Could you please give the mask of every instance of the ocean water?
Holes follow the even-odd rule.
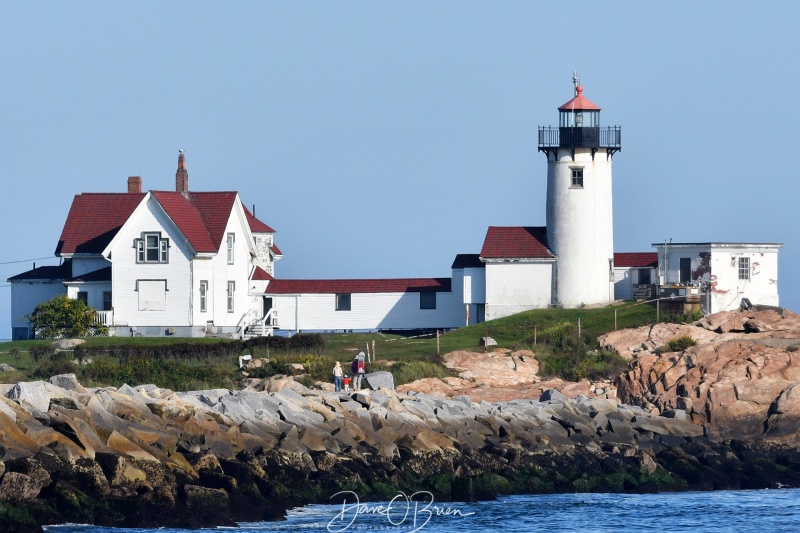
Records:
[[[246,533],[283,532],[319,533],[370,532],[409,533],[419,531],[427,533],[466,532],[478,531],[512,533],[547,532],[639,532],[644,531],[667,532],[752,532],[767,533],[800,531],[800,489],[692,492],[639,495],[617,494],[567,494],[510,496],[487,502],[469,503],[431,502],[425,493],[407,497],[399,495],[392,502],[374,503],[358,503],[353,496],[343,505],[312,505],[292,510],[285,521],[272,522],[242,523],[238,529],[222,528],[216,529]],[[189,529],[119,529],[73,525],[64,525],[47,528],[53,533],[189,533]]]

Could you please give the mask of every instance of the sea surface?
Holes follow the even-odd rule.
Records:
[[[397,533],[421,531],[428,533],[485,531],[509,533],[549,532],[730,532],[767,533],[800,531],[800,489],[777,489],[773,490],[693,492],[640,495],[614,494],[572,494],[509,496],[493,501],[474,503],[431,502],[427,494],[418,494],[411,497],[400,494],[391,502],[358,503],[354,495],[348,498],[344,505],[312,505],[292,510],[285,521],[272,522],[242,523],[238,529],[220,528],[215,531],[258,532],[300,532],[304,533],[381,532]],[[47,528],[53,533],[191,533],[190,529],[120,529],[74,525],[64,525]]]

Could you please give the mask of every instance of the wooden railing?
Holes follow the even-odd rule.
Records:
[[[113,323],[113,311],[95,311],[94,327],[110,327]]]

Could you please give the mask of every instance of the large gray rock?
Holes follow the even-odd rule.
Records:
[[[41,413],[45,413],[49,410],[50,398],[50,394],[43,381],[37,381],[35,382],[22,382],[15,384],[9,392],[7,397],[18,402],[23,407],[27,409],[32,409]]]
[[[390,372],[382,371],[365,374],[366,383],[371,390],[386,389],[394,390],[394,383],[393,376]]]
[[[540,397],[540,402],[561,401],[566,401],[567,397],[562,394],[562,393],[555,389],[549,389],[544,391]]]
[[[63,350],[70,350],[79,345],[85,344],[87,342],[83,339],[61,339],[55,341],[52,343],[53,347]]]
[[[65,390],[78,392],[82,393],[86,393],[87,391],[78,381],[75,375],[71,373],[69,374],[63,374],[52,376],[49,380],[50,383]]]
[[[255,420],[255,413],[253,409],[244,402],[242,398],[231,396],[226,396],[221,399],[214,409],[235,421],[237,425],[249,420]]]
[[[17,417],[16,413],[13,408],[4,402],[6,401],[0,400],[0,413],[2,413],[9,417],[16,424]]]
[[[286,405],[282,405],[277,412],[280,418],[290,424],[303,428],[311,426],[320,426],[325,422],[325,418],[321,415],[315,412],[299,409],[293,409]]]

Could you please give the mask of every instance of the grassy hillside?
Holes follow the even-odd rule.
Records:
[[[596,309],[551,309],[530,311],[442,334],[437,341],[435,332],[414,336],[378,333],[324,334],[324,349],[313,351],[251,347],[218,339],[126,338],[119,337],[87,339],[86,346],[92,349],[91,363],[79,365],[73,363],[75,353],[50,354],[51,341],[21,341],[0,343],[0,361],[15,368],[17,372],[0,372],[0,382],[11,383],[23,380],[44,379],[55,373],[75,372],[82,383],[93,386],[151,383],[177,390],[186,390],[219,387],[235,388],[242,374],[238,371],[238,356],[249,352],[255,358],[269,358],[269,364],[251,374],[258,378],[286,372],[290,363],[302,363],[309,374],[301,380],[309,384],[316,380],[328,381],[333,364],[339,360],[345,368],[358,352],[374,349],[378,362],[367,370],[387,369],[393,372],[397,385],[424,377],[441,377],[449,375],[439,356],[454,350],[482,350],[479,340],[486,335],[496,340],[498,347],[533,350],[540,361],[543,373],[573,379],[596,377],[619,371],[624,363],[596,350],[596,336],[615,329],[615,315],[617,328],[635,327],[653,323],[656,318],[655,309],[649,305],[630,304]],[[203,346],[226,342],[225,355],[205,356]],[[125,347],[145,349],[158,356],[125,356]]]

